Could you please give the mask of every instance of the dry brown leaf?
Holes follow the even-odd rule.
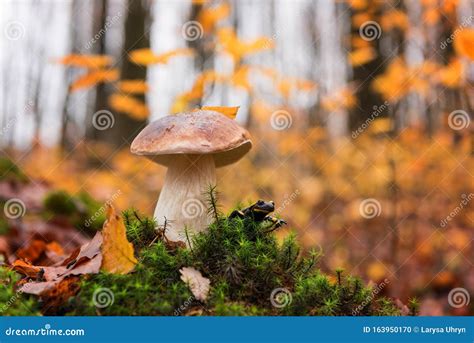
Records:
[[[21,260],[17,260],[11,265],[12,269],[24,275],[32,278],[36,278],[40,277],[42,273],[42,269],[40,267],[34,266],[26,262]]]
[[[181,276],[181,280],[186,283],[197,300],[205,302],[209,294],[210,286],[210,280],[202,276],[202,274],[197,270],[191,267],[185,267],[180,270]]]
[[[205,110],[214,111],[222,114],[230,118],[231,119],[235,119],[235,118],[240,107],[239,106],[235,107],[229,107],[209,106],[204,106],[200,109]]]
[[[118,274],[126,274],[133,270],[137,262],[136,258],[134,256],[134,251],[132,243],[128,242],[126,235],[126,229],[123,220],[120,215],[117,215],[114,208],[109,204],[107,204],[107,219],[104,225],[102,233],[103,235],[102,254],[103,256],[102,269],[108,272]]]

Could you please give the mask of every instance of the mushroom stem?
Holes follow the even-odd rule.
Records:
[[[170,164],[169,164],[163,187],[158,200],[155,211],[154,216],[157,221],[158,225],[164,225],[166,220],[166,237],[172,241],[182,241],[186,242],[185,226],[190,233],[196,233],[207,229],[212,220],[207,211],[207,204],[206,193],[210,185],[215,185],[216,181],[215,163],[212,155],[183,155],[174,155]]]

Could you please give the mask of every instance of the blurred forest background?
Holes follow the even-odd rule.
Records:
[[[421,298],[421,314],[473,314],[473,302],[453,307],[447,296],[453,289],[462,288],[469,295],[474,293],[474,181],[474,144],[472,118],[474,103],[474,2],[470,0],[296,0],[235,0],[231,1],[141,0],[5,0],[0,2],[0,129],[1,154],[23,169],[26,179],[19,183],[8,176],[13,167],[2,168],[0,195],[3,200],[20,198],[26,206],[26,219],[44,206],[42,199],[53,190],[63,190],[73,199],[79,199],[86,192],[101,203],[112,199],[122,210],[133,206],[146,215],[151,215],[164,178],[165,169],[129,153],[130,142],[150,120],[203,106],[241,106],[235,119],[250,131],[255,145],[250,154],[239,163],[219,171],[218,187],[224,212],[261,198],[275,201],[278,215],[288,221],[306,247],[320,246],[324,251],[323,269],[334,270],[341,267],[376,283],[388,277],[390,284],[382,291],[405,300],[411,295]],[[5,229],[0,249],[11,255],[24,246]],[[35,235],[33,224],[28,234]]]

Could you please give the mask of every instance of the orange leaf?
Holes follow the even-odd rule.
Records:
[[[367,47],[365,48],[360,48],[354,51],[352,51],[349,55],[349,60],[352,66],[357,67],[365,64],[373,60],[376,56],[375,50],[371,47]]]
[[[118,83],[118,89],[123,92],[127,93],[138,94],[143,94],[149,91],[149,89],[148,85],[145,81],[141,80],[123,80]]]
[[[456,51],[459,55],[467,57],[474,61],[474,29],[464,28],[458,32],[454,39],[454,46]]]
[[[102,68],[111,65],[114,61],[112,57],[107,55],[83,55],[71,54],[61,58],[57,62],[61,64],[78,67],[88,68],[93,69]]]
[[[132,51],[129,56],[129,60],[134,63],[140,65],[147,65],[156,64],[161,63],[159,64],[164,64],[168,63],[169,59],[176,56],[181,55],[187,55],[191,54],[193,50],[188,48],[182,48],[173,50],[162,54],[156,55],[152,50],[148,48],[143,48],[145,49],[140,49]]]
[[[208,106],[204,106],[200,109],[205,110],[206,110],[218,112],[230,118],[231,119],[235,119],[236,116],[240,106],[234,107],[226,107]]]
[[[113,82],[119,78],[119,73],[118,69],[111,69],[107,70],[99,69],[100,70],[93,71],[87,74],[82,76],[73,82],[70,87],[70,91],[73,92],[83,88],[91,87],[99,83],[104,82]]]
[[[209,32],[216,26],[217,22],[229,16],[230,12],[230,5],[224,2],[214,7],[204,8],[201,10],[197,18],[197,19],[201,24],[205,33]]]
[[[133,245],[126,239],[126,229],[123,221],[120,215],[117,215],[114,208],[109,204],[107,204],[107,219],[104,225],[102,233],[103,237],[102,251],[103,257],[101,268],[108,272],[118,274],[126,274],[133,270],[137,262],[134,253]]]
[[[149,117],[149,110],[147,106],[142,102],[134,97],[122,94],[112,94],[109,98],[108,102],[111,108],[119,112],[125,113],[131,117],[137,120],[143,120]]]

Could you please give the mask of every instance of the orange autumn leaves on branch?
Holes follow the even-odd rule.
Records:
[[[90,88],[100,83],[109,83],[114,85],[118,91],[110,96],[108,102],[112,109],[118,112],[124,113],[137,120],[146,120],[149,115],[149,110],[145,103],[141,100],[130,95],[133,94],[146,94],[149,90],[149,85],[143,80],[124,80],[114,83],[119,80],[120,74],[119,69],[110,67],[114,61],[113,57],[106,55],[86,55],[70,54],[57,60],[58,63],[68,66],[87,69],[87,72],[72,82],[70,86],[70,92],[75,92],[84,89]],[[136,64],[145,66],[157,64],[164,64],[168,63],[170,59],[176,56],[192,54],[192,49],[185,48],[172,50],[161,54],[154,54],[151,49],[145,48],[132,51],[129,56],[130,61]]]

